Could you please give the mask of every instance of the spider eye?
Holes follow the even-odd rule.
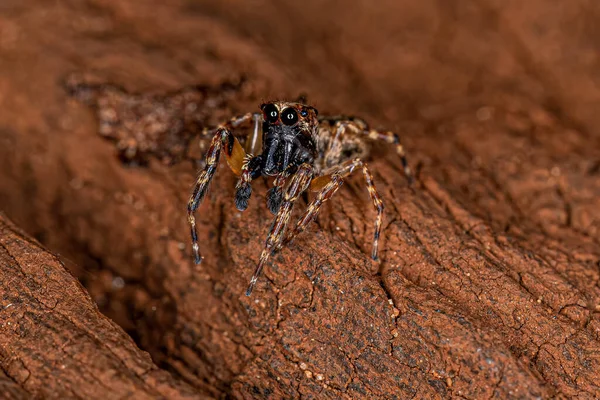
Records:
[[[292,108],[286,108],[282,113],[281,118],[284,125],[288,125],[290,126],[295,124],[298,120],[298,115],[294,109]]]
[[[308,116],[308,111],[306,109],[302,109],[300,113],[302,117],[304,117]]]
[[[275,105],[273,104],[268,104],[264,106],[263,110],[266,121],[270,123],[275,123],[278,119],[279,118],[278,111]]]

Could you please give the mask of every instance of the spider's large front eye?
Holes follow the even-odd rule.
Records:
[[[273,104],[268,104],[264,106],[263,110],[266,121],[270,123],[274,123],[279,119],[277,107]]]
[[[281,119],[284,125],[294,125],[298,120],[298,115],[294,109],[292,108],[287,108],[282,112]]]

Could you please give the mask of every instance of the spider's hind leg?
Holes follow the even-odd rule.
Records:
[[[334,116],[332,117],[325,117],[321,120],[330,124],[335,131],[333,140],[331,140],[325,155],[327,160],[328,152],[331,157],[335,157],[339,147],[342,146],[344,141],[353,136],[373,141],[382,141],[395,146],[396,152],[400,158],[404,172],[410,185],[415,180],[407,160],[404,148],[400,142],[399,136],[396,133],[388,131],[380,131],[369,128],[367,123],[360,118],[341,116]]]
[[[388,131],[384,132],[370,129],[367,133],[368,137],[372,140],[377,140],[384,141],[395,146],[396,152],[400,158],[404,171],[406,177],[410,185],[414,182],[414,177],[411,170],[410,166],[408,164],[404,148],[400,142],[399,136],[396,133]]]

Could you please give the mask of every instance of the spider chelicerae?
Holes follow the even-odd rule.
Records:
[[[235,203],[238,210],[245,211],[252,192],[251,182],[261,176],[274,177],[273,187],[267,192],[267,206],[275,217],[258,263],[245,295],[250,295],[265,264],[273,254],[290,242],[312,222],[319,212],[323,203],[330,199],[341,186],[346,178],[357,169],[362,169],[368,191],[377,212],[371,257],[378,261],[378,246],[384,206],[373,182],[372,175],[363,159],[368,156],[372,142],[383,141],[395,146],[410,184],[412,177],[403,148],[396,133],[373,130],[360,118],[340,116],[320,116],[314,107],[298,102],[274,101],[260,105],[261,113],[249,113],[235,118],[205,134],[213,137],[205,159],[205,166],[198,177],[188,204],[188,219],[191,227],[192,247],[196,264],[202,261],[199,247],[194,214],[205,195],[217,168],[222,151],[230,168],[239,178],[236,188]],[[308,191],[317,193],[294,228],[288,231],[293,206],[299,197]],[[236,129],[245,125],[250,128],[244,136],[238,135]]]

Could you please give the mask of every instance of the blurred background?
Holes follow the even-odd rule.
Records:
[[[244,74],[267,86],[261,93],[265,96],[290,96],[304,89],[312,95],[311,100],[327,107],[372,114],[380,118],[399,120],[415,117],[420,108],[455,101],[501,88],[516,88],[539,101],[551,102],[567,116],[582,125],[591,128],[598,103],[598,34],[595,22],[599,11],[597,2],[580,0],[568,3],[539,1],[522,2],[518,1],[382,1],[376,7],[364,0],[350,3],[309,1],[304,2],[234,1],[225,2],[182,0],[167,3],[156,1],[32,1],[4,0],[2,4],[1,44],[3,76],[14,85],[36,78],[40,83],[20,86],[20,91],[47,92],[42,79],[52,83],[53,73],[69,70],[101,71],[114,80],[137,90],[168,88],[232,78]],[[3,108],[9,113],[18,103],[4,99]]]

